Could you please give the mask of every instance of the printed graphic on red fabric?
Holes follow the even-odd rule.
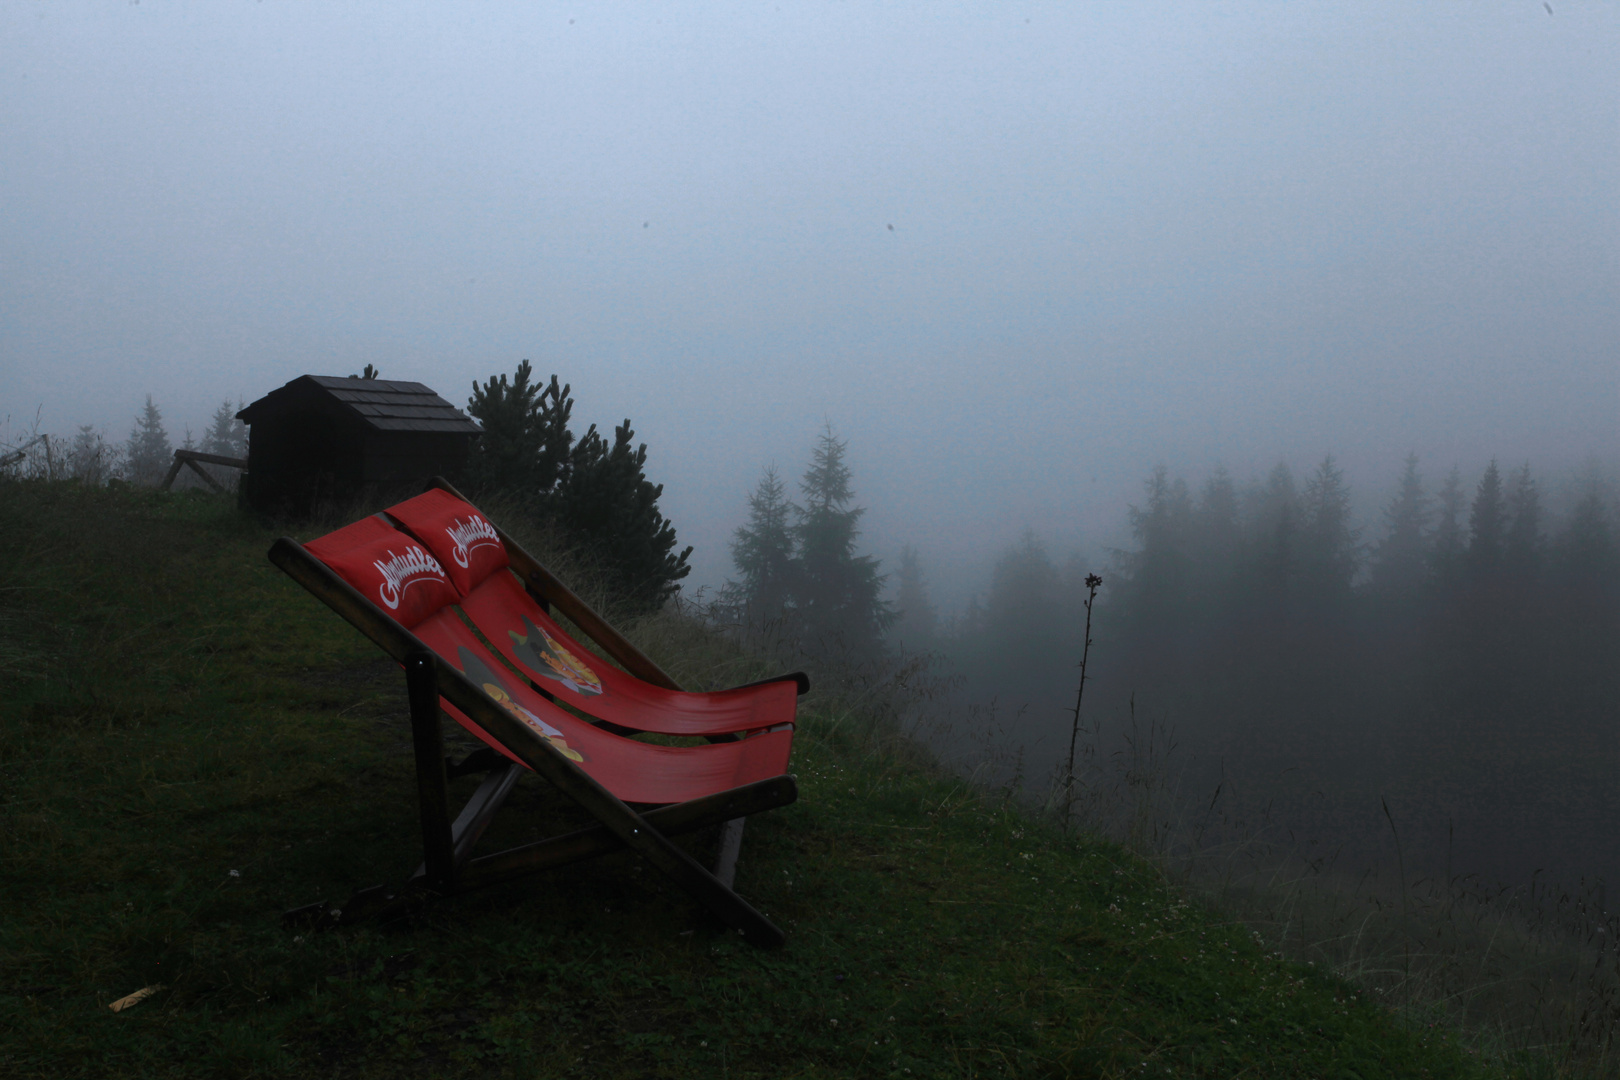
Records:
[[[413,538],[401,532],[379,516],[372,516],[305,544],[305,548],[368,599],[409,629],[460,598],[440,563]]]
[[[654,745],[619,736],[596,727],[545,699],[502,666],[452,610],[445,610],[424,621],[415,631],[424,644],[482,686],[486,680],[500,692],[490,696],[619,798],[627,802],[653,804],[681,802],[786,773],[791,748],[791,730],[762,732],[740,741],[676,747]],[[441,699],[443,709],[474,736],[515,761],[518,757],[447,701]]]
[[[499,677],[465,647],[459,647],[457,651],[461,669],[493,699],[510,713],[538,732],[567,757],[579,764],[585,760],[580,752],[569,747],[562,732],[543,720],[514,700],[512,693]]]
[[[681,735],[704,735],[751,731],[793,722],[797,710],[797,684],[790,680],[709,693],[674,691],[646,683],[588,652],[543,611],[512,574],[503,572],[492,575],[461,600],[462,609],[503,657],[563,701],[595,717],[636,730]],[[589,656],[601,689],[572,688],[532,647],[539,642],[553,643],[572,657]]]
[[[473,506],[440,489],[435,488],[388,509],[387,514],[401,523],[407,531],[422,542],[439,560],[459,593],[465,595],[491,574],[508,567],[508,557],[493,525]]]
[[[603,693],[602,680],[571,652],[545,631],[536,627],[525,617],[523,623],[526,632],[522,635],[509,631],[514,653],[522,662],[522,666],[544,677],[561,682],[568,689],[580,695],[599,695]]]

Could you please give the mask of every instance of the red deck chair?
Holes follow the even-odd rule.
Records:
[[[335,915],[324,903],[289,913],[292,918],[354,919],[366,909],[401,907],[415,894],[456,892],[628,846],[757,945],[781,944],[782,932],[668,839],[670,835],[728,821],[793,801],[797,787],[786,771],[792,726],[783,722],[701,746],[667,747],[638,742],[602,729],[562,709],[508,670],[452,610],[461,598],[445,569],[428,550],[379,514],[304,545],[284,537],[272,547],[270,559],[406,666],[416,760],[425,862],[398,895],[379,887],[358,894]],[[470,857],[474,845],[525,766],[540,774],[597,819],[595,827],[475,859]],[[439,718],[441,708],[499,754],[483,783],[454,821],[449,820],[446,767]],[[658,806],[639,813],[626,803]]]

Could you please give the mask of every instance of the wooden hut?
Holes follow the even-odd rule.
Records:
[[[308,514],[320,503],[352,498],[366,491],[390,492],[408,488],[434,475],[457,476],[465,465],[472,440],[482,432],[479,426],[427,386],[414,382],[304,375],[240,410],[236,417],[249,426],[248,462],[241,489],[243,499],[255,509],[276,514]]]

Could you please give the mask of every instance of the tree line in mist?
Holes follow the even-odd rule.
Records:
[[[70,438],[34,432],[21,441],[22,457],[15,454],[8,470],[17,475],[43,479],[72,480],[97,486],[116,481],[156,487],[172,465],[174,449],[194,450],[227,457],[244,458],[247,452],[247,428],[234,415],[243,407],[241,402],[222,401],[199,440],[187,426],[177,448],[165,425],[161,409],[149,394],[142,409],[137,413],[128,438],[121,442],[111,441],[92,425],[80,425]],[[235,487],[238,475],[236,470],[210,465],[204,466],[223,487]],[[184,473],[176,479],[176,487],[201,486],[201,481]]]
[[[1181,747],[1162,780],[1192,801],[1258,815],[1311,850],[1383,855],[1392,835],[1402,836],[1413,866],[1456,866],[1501,879],[1523,879],[1539,868],[1565,877],[1620,876],[1620,842],[1612,828],[1620,797],[1620,518],[1613,489],[1592,467],[1559,514],[1551,514],[1532,466],[1491,463],[1474,479],[1452,467],[1434,484],[1411,455],[1383,500],[1381,519],[1365,535],[1352,519],[1352,491],[1331,455],[1300,481],[1285,464],[1246,484],[1219,468],[1194,486],[1160,466],[1146,480],[1142,500],[1127,510],[1133,542],[1099,567],[1074,556],[1059,563],[1029,530],[993,565],[988,591],[955,614],[935,610],[918,550],[907,546],[890,575],[857,545],[860,517],[842,443],[829,429],[818,441],[794,495],[774,468],[765,470],[731,546],[737,572],[715,609],[806,652],[881,664],[924,653],[939,657],[966,701],[994,705],[1003,749],[1025,744],[1030,777],[1055,766],[1066,746],[1079,674],[1088,574],[1101,571],[1108,584],[1096,607],[1085,723],[1115,748],[1130,726],[1158,728]]]
[[[1538,479],[1527,463],[1505,471],[1494,461],[1471,483],[1454,467],[1433,485],[1413,455],[1395,481],[1373,535],[1364,537],[1351,521],[1351,491],[1331,456],[1300,482],[1284,464],[1256,483],[1240,484],[1219,468],[1195,488],[1161,466],[1147,479],[1142,501],[1128,509],[1133,544],[1114,554],[1095,624],[1088,709],[1117,724],[1129,710],[1175,731],[1204,785],[1245,780],[1301,826],[1331,833],[1386,794],[1401,799],[1408,812],[1481,845],[1545,854],[1560,844],[1620,873],[1620,845],[1594,823],[1620,809],[1620,714],[1620,532],[1614,492],[1593,472],[1563,515],[1549,516]],[[949,657],[975,695],[1021,717],[1012,734],[1034,738],[1064,729],[1077,678],[1086,567],[1075,559],[1060,567],[1028,532],[996,563],[987,595],[950,620],[935,615],[910,550],[901,560],[894,637],[910,649],[933,649]]]

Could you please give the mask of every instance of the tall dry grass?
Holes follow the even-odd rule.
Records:
[[[1260,935],[1267,947],[1292,958],[1331,969],[1364,989],[1412,1026],[1450,1026],[1466,1032],[1474,1051],[1530,1076],[1620,1078],[1620,913],[1610,912],[1601,880],[1562,884],[1542,878],[1520,887],[1495,884],[1470,874],[1412,874],[1401,843],[1408,825],[1387,812],[1386,860],[1362,867],[1342,865],[1271,817],[1263,800],[1239,798],[1222,782],[1209,792],[1188,790],[1174,733],[1166,722],[1140,720],[1133,709],[1112,740],[1105,740],[1100,720],[1082,727],[1074,805],[1075,827],[1120,841],[1158,866],[1167,880],[1186,886]],[[1044,810],[1061,821],[1068,793],[1059,768],[1041,793]]]

